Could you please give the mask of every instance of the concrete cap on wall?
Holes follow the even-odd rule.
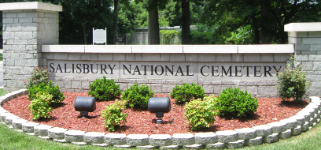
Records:
[[[39,10],[52,11],[61,12],[62,10],[62,6],[47,3],[39,2],[12,2],[10,3],[0,3],[0,11],[20,10]]]
[[[302,32],[317,31],[321,31],[321,22],[308,22],[304,23],[294,23],[286,24],[284,27],[284,31],[287,32]]]

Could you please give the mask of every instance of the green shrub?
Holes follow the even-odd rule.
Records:
[[[292,63],[289,63],[287,68],[283,71],[285,72],[279,72],[277,78],[278,76],[277,85],[277,90],[279,95],[283,100],[293,98],[297,101],[302,100],[302,99],[305,94],[310,83],[306,79],[306,73],[302,71],[302,66],[300,65],[295,65],[296,61],[293,60],[293,57],[291,57]]]
[[[64,100],[64,98],[65,98],[63,94],[60,90],[59,86],[54,86],[52,81],[50,80],[48,84],[47,84],[44,82],[43,82],[38,85],[34,85],[30,88],[28,90],[28,96],[30,101],[34,100],[36,98],[36,94],[39,93],[43,94],[44,93],[48,93],[52,95],[52,99],[50,103],[49,103],[50,105],[54,104],[58,104],[59,102]]]
[[[175,42],[175,35],[178,36],[178,31],[174,30],[160,30],[160,36],[161,34],[160,39],[162,44],[178,44],[176,43]]]
[[[47,68],[42,68],[36,67],[38,68],[34,68],[31,74],[31,77],[28,79],[27,84],[27,89],[31,88],[33,85],[37,85],[43,82],[47,84],[49,80],[48,81],[49,77],[49,73]]]
[[[219,115],[224,116],[240,117],[244,117],[247,115],[253,115],[256,110],[257,110],[258,104],[257,99],[256,99],[251,96],[252,95],[247,93],[247,91],[243,92],[238,88],[230,89],[232,88],[228,88],[223,90],[217,98],[216,103],[217,109],[219,113]]]
[[[218,114],[215,111],[214,102],[214,98],[206,97],[205,96],[204,101],[203,101],[199,99],[190,101],[184,106],[185,112],[185,118],[188,119],[188,122],[191,126],[191,130],[197,130],[201,128],[208,127],[210,127],[210,124],[213,124],[215,120],[215,116]]]
[[[103,79],[97,79],[91,84],[90,85],[90,90],[88,93],[88,95],[91,95],[96,98],[94,99],[101,100],[105,100],[107,101],[116,98],[116,96],[117,96],[121,95],[120,86],[121,85],[116,85],[114,80],[112,79],[106,79],[105,75],[104,77],[103,75]]]
[[[200,98],[203,99],[204,97],[204,89],[200,86],[193,83],[191,85],[189,84],[184,83],[182,86],[178,86],[178,85],[173,88],[170,94],[171,97],[175,99],[175,102],[179,104],[184,104],[182,103],[188,102],[192,99],[196,99]]]
[[[41,118],[50,118],[50,116],[49,112],[52,112],[52,108],[49,103],[50,103],[53,96],[51,94],[47,93],[37,93],[35,98],[28,107],[28,109],[32,111],[33,119],[36,120],[40,119]]]
[[[104,126],[108,128],[108,131],[115,131],[115,126],[117,125],[121,125],[122,122],[127,122],[126,118],[127,116],[127,114],[122,113],[122,109],[126,107],[124,107],[124,102],[119,102],[121,101],[116,100],[114,104],[110,104],[109,106],[106,106],[106,109],[102,111],[101,117],[105,120]]]
[[[148,102],[149,98],[153,97],[154,93],[154,92],[149,89],[149,86],[145,85],[143,85],[139,87],[137,83],[136,83],[130,87],[131,88],[125,90],[122,95],[122,98],[125,102],[126,100],[127,105],[133,108],[133,107],[138,108],[143,108],[143,109],[148,107]]]

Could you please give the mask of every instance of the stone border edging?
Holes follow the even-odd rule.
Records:
[[[122,148],[128,148],[133,147],[150,149],[154,148],[167,149],[190,148],[194,149],[207,148],[223,149],[224,148],[240,148],[246,146],[254,146],[266,143],[272,143],[276,142],[280,139],[284,139],[301,134],[301,132],[307,131],[320,122],[321,108],[321,102],[319,97],[310,97],[310,103],[303,109],[295,115],[289,118],[263,125],[255,126],[251,128],[247,128],[223,131],[203,133],[195,133],[195,135],[190,133],[174,134],[171,136],[168,134],[153,134],[149,136],[146,134],[128,134],[130,135],[111,133],[107,134],[95,132],[90,132],[71,130],[39,124],[40,123],[29,122],[10,113],[1,107],[0,106],[0,122],[7,125],[10,128],[12,128],[19,132],[23,132],[29,135],[34,135],[44,139],[51,139],[57,142],[68,142],[79,145],[83,145],[90,144],[96,146],[112,146]],[[7,94],[4,96],[0,97],[0,104],[1,106],[5,103],[19,96],[28,94],[26,88],[18,91]]]

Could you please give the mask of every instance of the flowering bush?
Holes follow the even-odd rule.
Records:
[[[292,98],[296,101],[302,100],[302,99],[305,94],[307,90],[307,88],[310,84],[311,83],[306,80],[306,73],[302,71],[302,67],[301,65],[297,65],[296,62],[292,56],[291,58],[292,62],[288,64],[287,63],[287,68],[282,72],[278,73],[277,89],[278,91],[279,96],[284,100]]]

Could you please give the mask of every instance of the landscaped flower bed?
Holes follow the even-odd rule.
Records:
[[[153,134],[149,136],[146,134],[130,134],[126,136],[126,134],[119,134],[107,133],[109,134],[90,132],[70,130],[43,125],[36,123],[29,122],[13,115],[2,108],[0,108],[0,122],[5,123],[10,127],[15,129],[32,135],[36,134],[39,138],[52,139],[58,142],[70,142],[76,144],[90,144],[100,146],[114,145],[116,147],[131,147],[135,146],[138,148],[159,148],[159,146],[164,146],[164,148],[179,148],[183,146],[187,148],[204,148],[203,145],[207,148],[237,148],[245,146],[252,146],[264,143],[278,142],[279,138],[284,139],[296,135],[301,134],[301,132],[306,131],[316,125],[316,123],[320,121],[320,113],[321,115],[320,107],[321,105],[319,97],[311,97],[309,105],[292,117],[264,125],[241,129],[213,132],[189,134],[188,133],[178,134],[174,134],[171,136],[168,134]],[[20,90],[20,91],[8,94],[0,98],[1,105],[20,95],[27,94],[26,90]]]
[[[59,106],[54,108],[53,112],[50,119],[42,119],[38,121],[32,120],[31,112],[27,109],[30,102],[27,95],[20,96],[4,104],[3,108],[15,115],[27,120],[56,127],[64,128],[70,130],[79,130],[89,132],[96,132],[109,133],[104,126],[104,121],[101,117],[101,112],[106,108],[104,107],[111,104],[115,101],[104,101],[96,102],[96,110],[93,112],[89,112],[89,118],[81,118],[79,112],[74,110],[74,101],[77,96],[87,96],[87,93],[63,93],[66,97]],[[147,109],[143,110],[134,108],[124,109],[122,112],[128,114],[127,122],[122,125],[121,128],[116,128],[116,133],[137,134],[168,134],[172,135],[175,133],[196,133],[195,131],[191,131],[189,126],[184,118],[184,106],[175,104],[174,99],[171,99],[171,110],[169,113],[165,113],[163,118],[164,124],[160,125],[156,125],[155,122],[156,117],[154,113],[150,113]],[[280,98],[258,98],[259,107],[254,117],[252,117],[243,119],[231,118],[216,117],[216,122],[208,128],[202,129],[198,132],[212,132],[245,128],[250,128],[254,126],[261,125],[282,120],[283,119],[291,117],[297,113],[309,103],[305,101],[301,104],[297,104],[289,102],[283,103]],[[163,97],[168,95],[157,94],[154,96]]]

